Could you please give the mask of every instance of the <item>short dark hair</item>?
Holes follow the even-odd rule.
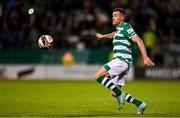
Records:
[[[125,15],[125,10],[122,8],[117,8],[113,9],[113,12],[118,11],[123,14]]]

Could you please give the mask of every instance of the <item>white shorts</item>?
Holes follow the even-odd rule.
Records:
[[[116,85],[119,85],[124,86],[125,82],[125,79],[127,74],[129,70],[129,64],[126,62],[117,58],[114,59],[106,64],[105,63],[104,67],[108,72],[110,76],[111,81]]]

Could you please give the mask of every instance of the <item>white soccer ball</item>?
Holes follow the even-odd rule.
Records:
[[[44,35],[40,36],[40,38],[38,40],[38,46],[41,48],[48,48],[52,47],[53,43],[53,38],[49,35]],[[46,45],[45,46],[45,44],[46,44]]]

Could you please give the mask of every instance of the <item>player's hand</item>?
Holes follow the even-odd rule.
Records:
[[[98,41],[99,40],[104,37],[103,36],[103,35],[99,33],[96,33],[96,37]]]
[[[150,67],[155,66],[155,64],[148,56],[144,58],[144,63],[145,65]]]

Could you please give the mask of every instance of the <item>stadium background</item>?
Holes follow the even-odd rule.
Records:
[[[157,65],[153,68],[147,68],[143,66],[143,61],[136,45],[133,45],[134,63],[133,69],[130,73],[130,79],[135,79],[134,81],[127,83],[127,90],[135,91],[133,92],[142,99],[146,99],[154,106],[147,112],[147,116],[180,116],[180,101],[176,98],[180,97],[178,92],[179,88],[180,70],[180,40],[179,42],[180,32],[178,29],[180,25],[180,2],[173,0],[110,0],[53,0],[49,1],[39,0],[31,0],[27,1],[23,0],[1,0],[0,3],[0,88],[0,116],[133,116],[133,109],[128,106],[121,115],[118,111],[114,111],[116,104],[109,106],[109,102],[114,102],[114,99],[108,96],[105,90],[93,81],[88,80],[93,78],[93,73],[103,64],[109,61],[112,56],[112,44],[111,40],[103,40],[99,41],[95,39],[95,32],[108,33],[114,30],[111,23],[112,10],[117,7],[125,8],[127,14],[126,21],[130,22],[137,33],[143,40],[146,46],[149,55]],[[48,50],[40,49],[37,44],[38,37],[47,33],[52,36],[54,40],[54,47]],[[95,96],[100,94],[100,98],[104,99],[100,109],[98,106],[97,110],[86,112],[93,107],[88,105],[101,102],[98,98],[92,101],[88,98],[96,98]],[[67,87],[70,87],[79,97],[86,96],[84,99],[76,97],[72,99],[65,99],[72,96],[68,94],[69,88],[66,92]],[[74,105],[74,101],[80,104],[80,100],[86,105],[78,106]],[[108,112],[103,110],[107,107],[113,107]],[[66,81],[66,79],[77,79],[77,81]],[[87,95],[85,89],[89,90],[91,94]],[[56,99],[60,105],[50,105],[54,100],[53,104],[57,104]],[[152,92],[148,89],[154,86]],[[159,96],[154,99],[154,93]],[[56,96],[62,98],[59,102]],[[73,110],[67,104],[73,105]],[[157,100],[160,105],[156,108]],[[39,104],[41,111],[37,110]],[[14,78],[17,81],[9,81]],[[166,105],[174,104],[174,106],[166,106]],[[163,100],[168,97],[169,101]],[[38,78],[38,82],[33,80]],[[17,107],[22,104],[22,108]],[[161,91],[156,93],[157,89]],[[156,110],[160,109],[158,114]],[[31,92],[26,95],[27,91]],[[169,99],[168,95],[172,95]],[[36,107],[34,111],[32,107]],[[79,112],[76,108],[80,108]],[[161,92],[166,90],[166,93]],[[44,99],[45,95],[48,98]],[[45,104],[44,110],[42,109]],[[23,81],[29,79],[29,81]],[[36,87],[40,90],[35,89]],[[57,79],[62,81],[57,81]]]

